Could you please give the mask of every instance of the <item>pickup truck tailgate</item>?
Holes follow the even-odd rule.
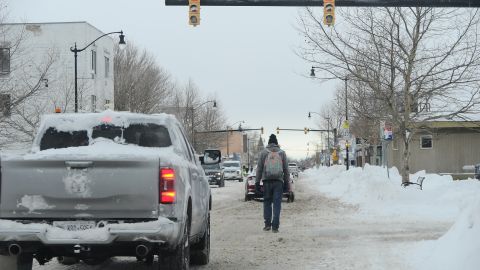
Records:
[[[2,161],[2,173],[0,207],[0,218],[6,218],[27,219],[31,218],[54,219],[111,219],[120,218],[145,219],[158,217],[158,189],[159,159],[153,160],[76,160],[69,161],[61,160],[8,160]]]

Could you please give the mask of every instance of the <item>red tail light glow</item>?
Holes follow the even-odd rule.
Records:
[[[175,173],[174,169],[170,168],[161,168],[160,170],[159,181],[159,197],[160,203],[165,204],[171,204],[175,202],[176,195],[175,186]]]

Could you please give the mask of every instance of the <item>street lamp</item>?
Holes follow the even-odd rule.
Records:
[[[77,76],[77,56],[78,52],[82,52],[83,51],[93,44],[98,40],[108,35],[113,34],[120,34],[119,37],[120,41],[119,42],[120,49],[123,49],[126,45],[125,38],[125,34],[124,36],[123,31],[118,31],[116,32],[112,32],[105,34],[102,35],[83,48],[78,50],[76,42],[74,46],[70,48],[70,51],[74,53],[75,65],[75,113],[79,112],[78,111],[78,95]]]
[[[227,135],[227,158],[229,158],[229,127],[231,127],[238,123],[240,124],[239,127],[240,130],[242,122],[243,123],[245,123],[245,121],[241,120],[236,122],[231,125],[227,125],[227,133],[226,131]]]
[[[347,125],[348,123],[348,109],[347,90],[348,78],[346,77],[344,78],[345,82],[345,121]],[[348,141],[347,139],[345,144],[346,148],[346,170],[349,170],[349,162],[350,164],[349,157],[349,148]],[[315,70],[321,67],[318,67],[312,66],[311,69],[310,76],[312,77],[316,77]]]
[[[208,103],[213,103],[213,108],[217,108],[217,105],[216,100],[209,100],[203,103],[198,105],[199,106],[193,107],[191,108],[192,112],[191,120],[192,128],[191,133],[192,131],[192,140],[194,149],[196,148],[195,135],[195,127],[194,122],[195,116],[194,111],[204,105]]]

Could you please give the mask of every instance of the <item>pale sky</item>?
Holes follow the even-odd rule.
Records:
[[[265,127],[265,138],[277,128],[316,128],[315,121],[307,118],[308,111],[320,111],[322,106],[333,99],[333,92],[337,82],[328,82],[322,84],[308,77],[311,65],[298,57],[294,52],[305,40],[296,30],[299,9],[284,7],[201,7],[201,26],[194,28],[187,24],[188,6],[179,7],[165,6],[163,0],[143,0],[139,1],[125,0],[86,0],[78,1],[56,0],[5,0],[8,6],[10,22],[43,22],[86,21],[104,32],[124,30],[127,42],[132,40],[137,46],[148,49],[156,58],[159,64],[165,68],[180,82],[185,82],[190,78],[194,80],[204,94],[214,93],[224,106],[230,124],[243,120],[252,128]],[[279,142],[290,157],[301,158],[306,157],[307,143],[313,144],[321,138],[316,134],[281,132],[278,136]],[[317,8],[318,12],[323,12],[321,8]],[[314,147],[310,146],[311,155]]]

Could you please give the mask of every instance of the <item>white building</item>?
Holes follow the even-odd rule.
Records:
[[[76,44],[78,49],[82,49],[104,33],[87,22],[53,22],[51,23],[38,23],[0,24],[0,122],[19,121],[29,125],[27,135],[34,130],[32,123],[36,123],[35,119],[25,121],[24,117],[37,118],[42,114],[55,112],[55,108],[60,108],[62,112],[74,112],[74,53],[69,49]],[[108,108],[113,109],[114,97],[114,43],[118,43],[118,35],[103,37],[83,51],[78,53],[78,107],[80,112],[89,112],[102,111]],[[38,78],[42,78],[39,89],[17,108],[15,104],[40,82]]]
[[[61,22],[57,23],[4,24],[3,26],[8,33],[0,42],[0,48],[5,59],[6,50],[12,48],[14,40],[7,39],[17,39],[22,36],[20,52],[17,52],[17,56],[9,59],[10,72],[6,71],[7,65],[4,60],[0,81],[21,75],[16,73],[25,72],[25,61],[35,65],[29,64],[29,68],[35,69],[37,65],[41,65],[47,54],[53,55],[53,63],[47,74],[49,92],[53,92],[58,97],[66,91],[66,86],[73,91],[74,77],[74,54],[69,50],[76,42],[78,50],[83,48],[104,33],[87,22]],[[114,38],[107,36],[97,41],[83,52],[78,53],[78,68],[79,108],[83,111],[97,111],[105,109],[105,104],[113,103],[113,58]],[[57,100],[51,107],[51,112],[53,112],[56,104],[68,111],[73,111],[74,105],[74,95],[71,100],[63,101],[66,105]]]

